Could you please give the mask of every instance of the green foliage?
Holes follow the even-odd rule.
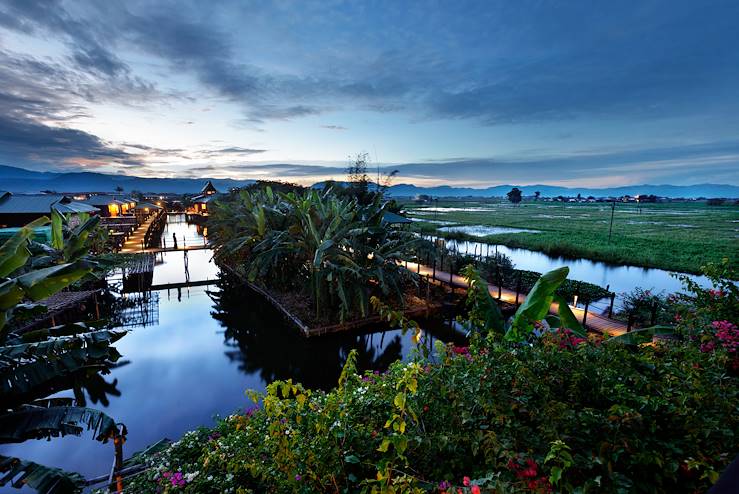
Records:
[[[563,298],[557,294],[557,290],[565,279],[569,271],[566,266],[542,275],[509,321],[505,321],[495,299],[490,295],[488,285],[471,264],[461,271],[468,281],[467,303],[470,309],[468,322],[472,327],[485,332],[504,334],[507,341],[521,342],[527,339],[545,317],[552,328],[567,328],[580,337],[585,337],[585,331]],[[548,316],[553,302],[557,303],[557,317]]]
[[[443,481],[451,493],[477,484],[485,492],[660,492],[704,492],[735,455],[739,428],[737,378],[725,375],[726,355],[704,353],[691,344],[673,344],[634,350],[622,345],[601,345],[585,342],[567,349],[548,339],[532,346],[516,346],[475,337],[471,349],[444,348],[433,359],[394,363],[386,374],[357,376],[348,371],[340,388],[328,393],[309,391],[290,381],[273,382],[264,395],[252,396],[263,405],[220,421],[213,430],[192,432],[148,463],[154,466],[127,487],[134,492],[181,491],[207,493],[239,488],[244,492],[436,492]],[[180,470],[186,481],[175,487],[164,474]]]
[[[254,192],[241,191],[238,196],[217,204],[214,209],[210,226],[219,259],[236,267],[251,281],[259,283],[277,292],[299,293],[309,297],[317,319],[337,317],[341,320],[358,315],[364,316],[368,313],[370,297],[374,295],[401,303],[403,282],[411,276],[399,263],[418,241],[412,234],[389,227],[383,223],[384,205],[377,200],[367,205],[358,204],[356,200],[338,198],[329,192],[307,191],[300,193],[276,194],[269,188]]]
[[[39,301],[68,287],[92,272],[95,265],[87,256],[91,232],[95,230],[98,219],[81,218],[82,223],[64,234],[65,218],[53,210],[52,247],[31,243],[33,227],[48,223],[48,218],[43,218],[21,229],[0,247],[0,399],[3,404],[0,419],[0,444],[81,433],[85,428],[92,431],[95,438],[104,442],[121,434],[115,422],[102,412],[84,407],[83,382],[105,370],[121,356],[111,345],[126,332],[95,330],[83,324],[69,324],[27,332],[12,328],[7,324],[15,312],[24,313],[36,310],[37,306],[21,304],[26,301]],[[75,492],[81,489],[81,476],[4,456],[0,462],[0,471],[8,474],[0,479],[0,485],[15,481],[18,475],[25,476],[25,484],[44,492]],[[74,388],[77,399],[65,398],[42,399],[67,388]]]
[[[4,474],[0,479],[0,486],[5,486],[9,481],[12,487],[20,488],[27,485],[41,494],[66,494],[74,492],[81,492],[85,485],[85,479],[79,474],[45,466],[33,462],[21,460],[17,458],[0,455],[0,474]]]
[[[710,207],[698,202],[679,202],[660,204],[617,204],[611,240],[608,234],[611,211],[611,204],[591,203],[523,202],[513,208],[506,200],[481,198],[473,200],[440,201],[436,206],[456,208],[448,212],[442,210],[431,215],[418,215],[419,219],[436,219],[459,225],[484,225],[517,228],[536,229],[539,233],[509,233],[492,235],[485,238],[486,242],[535,250],[554,256],[574,259],[583,258],[615,264],[625,264],[700,274],[702,266],[712,262],[718,265],[723,257],[732,260],[735,265],[739,255],[739,247],[731,221],[736,219],[739,206]],[[443,231],[436,232],[436,224],[416,222],[412,225],[428,234],[449,235]],[[466,240],[480,241],[479,237],[465,236]],[[477,210],[459,211],[467,206]]]

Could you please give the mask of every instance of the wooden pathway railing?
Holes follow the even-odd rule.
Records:
[[[569,306],[577,318],[587,328],[611,335],[619,335],[627,332],[627,325],[623,322],[612,319],[600,314],[589,312],[582,308]],[[436,269],[410,261],[405,263],[407,269],[420,275],[452,287],[466,290],[470,283],[465,277]],[[488,290],[493,297],[508,303],[519,305],[525,301],[526,295],[515,291],[488,283]],[[551,313],[556,314],[558,306],[555,302],[550,308]]]

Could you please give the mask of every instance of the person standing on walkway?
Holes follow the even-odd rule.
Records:
[[[177,240],[176,233],[173,232],[173,237],[174,249],[176,250],[178,249],[178,245]]]

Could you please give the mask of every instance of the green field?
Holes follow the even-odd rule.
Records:
[[[739,257],[739,205],[709,206],[703,202],[680,202],[647,204],[617,203],[613,219],[613,231],[609,242],[609,226],[611,219],[611,203],[523,202],[517,206],[500,199],[484,200],[450,200],[424,204],[406,203],[404,207],[412,218],[427,220],[413,225],[414,229],[426,233],[436,232],[448,237],[480,240],[481,237],[461,233],[439,232],[437,228],[478,225],[530,229],[538,233],[519,232],[494,234],[483,237],[484,241],[544,252],[548,254],[679,271],[697,273],[702,265],[728,258],[734,264]]]

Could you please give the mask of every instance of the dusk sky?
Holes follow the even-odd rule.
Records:
[[[739,1],[490,1],[260,2],[235,1],[152,2],[0,0],[0,164],[39,170],[70,171],[86,170],[142,176],[266,178],[305,183],[343,176],[349,155],[367,151],[374,165],[400,170],[396,183],[445,184],[481,187],[499,184],[547,184],[600,187],[647,183],[739,183]]]

